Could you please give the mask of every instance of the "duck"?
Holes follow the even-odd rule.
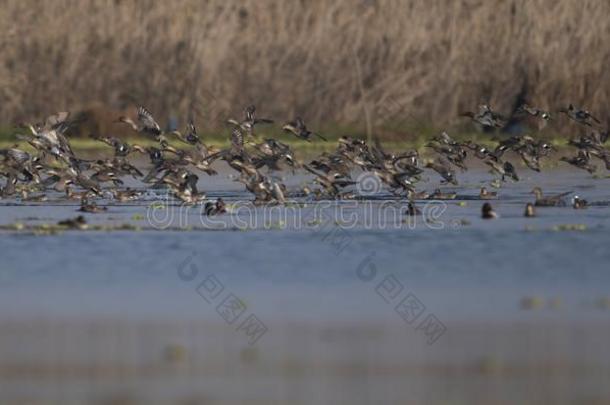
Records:
[[[486,104],[482,104],[476,113],[468,111],[458,114],[461,116],[468,117],[474,122],[481,125],[485,128],[503,128],[506,124],[507,120],[499,114],[493,111],[490,106]]]
[[[497,192],[492,192],[488,191],[486,187],[481,187],[479,196],[481,200],[482,199],[496,199],[497,197]]]
[[[123,123],[128,125],[136,132],[152,137],[162,145],[166,145],[167,141],[160,126],[154,118],[152,113],[143,106],[139,106],[137,109],[137,117],[138,123],[125,116],[120,116],[117,120],[117,122]]]
[[[282,130],[294,134],[298,138],[310,142],[313,135],[317,136],[324,141],[327,141],[327,139],[321,135],[317,133],[311,131],[307,129],[305,123],[301,117],[297,117],[293,120],[283,125]]]
[[[531,106],[524,102],[520,107],[517,108],[517,113],[524,113],[539,119],[539,123],[538,128],[540,130],[544,129],[552,118],[550,112]]]
[[[529,169],[534,171],[539,172],[541,171],[539,159],[536,155],[529,154],[527,151],[523,150],[518,152],[522,160],[526,165]]]
[[[217,175],[217,171],[212,168],[211,165],[214,161],[222,157],[222,153],[219,152],[210,154],[203,144],[198,144],[193,148],[186,150],[177,149],[167,145],[163,150],[175,154],[178,158],[177,163],[185,165],[191,164],[193,166],[211,176]]]
[[[87,198],[83,198],[81,201],[81,205],[78,211],[89,213],[100,213],[105,212],[107,211],[107,207],[99,206],[93,202],[90,203]]]
[[[45,194],[31,195],[29,194],[27,190],[23,189],[21,191],[21,201],[34,202],[44,202],[48,199],[46,195]]]
[[[536,198],[535,202],[535,206],[542,207],[561,207],[566,206],[565,197],[572,193],[571,191],[552,196],[543,196],[542,188],[538,187],[534,187],[532,191]]]
[[[226,213],[226,206],[222,198],[219,197],[215,202],[207,201],[204,207],[204,214],[207,216],[212,216],[220,214]]]
[[[417,216],[422,214],[421,210],[415,206],[415,203],[411,201],[409,201],[407,207],[406,212],[405,210],[405,215],[410,216]]]
[[[241,122],[234,119],[228,119],[227,123],[231,124],[245,132],[248,136],[252,136],[255,125],[260,124],[270,124],[274,122],[272,119],[264,118],[257,118],[255,112],[256,114],[256,109],[255,105],[248,105],[244,110],[244,118]]]
[[[572,157],[561,157],[560,160],[566,162],[571,165],[586,171],[591,174],[594,174],[597,170],[597,166],[591,163],[590,162],[590,153],[584,150],[579,150],[577,155]]]
[[[467,170],[465,163],[465,161],[467,154],[463,147],[452,139],[445,131],[439,136],[434,137],[431,142],[427,143],[426,146],[432,149],[439,154],[443,156],[451,163],[463,171]]]
[[[118,186],[123,184],[123,182],[117,175],[116,171],[112,168],[108,167],[103,167],[105,168],[101,168],[90,176],[90,179],[98,183],[112,182],[114,186]]]
[[[332,196],[336,196],[340,194],[341,189],[350,185],[356,184],[356,182],[345,178],[346,177],[337,172],[331,171],[327,173],[321,173],[313,169],[308,165],[306,164],[302,166],[305,170],[315,175],[316,177],[314,181],[316,182],[326,190],[328,194]]]
[[[129,155],[133,150],[131,146],[127,143],[115,137],[91,137],[96,140],[104,143],[114,148],[115,157],[125,157]]]
[[[186,170],[182,169],[176,172],[169,172],[162,178],[162,182],[168,186],[172,192],[174,196],[186,204],[197,204],[204,200],[206,196],[204,192],[199,192],[197,188],[198,176]]]
[[[482,209],[482,218],[485,219],[494,219],[498,218],[498,216],[493,209],[490,203],[487,202],[483,204]]]
[[[434,190],[434,192],[427,198],[430,200],[453,200],[457,197],[457,193],[453,192],[448,193],[444,193],[439,189],[438,188]]]
[[[187,125],[186,130],[184,134],[176,130],[171,132],[171,134],[176,136],[181,142],[191,145],[197,145],[201,143],[200,137],[198,136],[196,128],[193,121],[191,119]]]
[[[120,190],[116,189],[110,191],[114,199],[121,202],[125,202],[137,200],[142,195],[142,191],[134,190],[128,187],[124,190]]]
[[[516,110],[519,112],[523,112],[535,117],[537,117],[547,121],[551,119],[551,114],[547,111],[531,106],[526,103],[524,103]]]
[[[572,207],[575,209],[583,209],[588,207],[588,203],[587,200],[579,198],[578,196],[574,196],[573,200],[572,201]]]
[[[430,194],[424,190],[418,192],[417,191],[413,191],[410,193],[408,193],[408,198],[411,200],[426,200],[430,198]]]
[[[258,167],[267,166],[270,171],[277,171],[281,170],[280,161],[284,161],[289,165],[293,167],[297,164],[294,158],[294,154],[289,146],[273,139],[268,139],[263,142],[253,145],[258,153],[257,156],[253,157],[253,163]]]
[[[76,229],[83,230],[87,228],[87,223],[85,218],[81,215],[80,215],[75,218],[68,219],[59,221],[57,224],[60,226],[65,227],[69,229]]]
[[[609,151],[605,149],[600,149],[602,150],[595,150],[590,152],[592,156],[594,156],[603,162],[607,170],[610,170],[610,151]]]
[[[524,215],[526,217],[534,217],[536,216],[535,209],[534,205],[531,203],[527,203],[525,208]]]
[[[491,167],[491,172],[497,174],[501,176],[502,181],[506,181],[507,177],[515,181],[519,181],[519,178],[514,167],[510,162],[501,160],[494,155],[490,155],[484,162],[486,164]]]
[[[65,197],[70,200],[78,200],[80,201],[84,199],[87,199],[94,196],[94,195],[93,191],[87,190],[80,192],[76,192],[69,186],[71,185],[67,185],[65,188]]]
[[[514,167],[509,161],[505,161],[503,165],[504,173],[502,177],[503,182],[507,176],[508,177],[514,181],[519,181],[519,176],[518,176]]]
[[[601,122],[587,110],[575,107],[573,104],[569,104],[568,108],[562,109],[558,111],[567,115],[571,119],[579,124],[591,127],[595,124],[600,124]]]
[[[458,182],[455,176],[455,172],[450,166],[448,160],[443,157],[439,157],[436,162],[429,162],[424,166],[433,170],[439,174],[444,179],[440,182],[443,184],[449,183],[457,186]]]
[[[478,144],[475,143],[469,140],[460,145],[474,152],[474,156],[479,159],[482,160],[486,159],[489,156],[493,154],[488,148],[482,145]]]

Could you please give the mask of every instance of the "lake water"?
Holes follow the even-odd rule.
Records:
[[[1,231],[0,318],[2,325],[0,401],[28,400],[68,403],[95,400],[117,403],[183,402],[204,403],[337,403],[342,402],[485,403],[502,401],[520,403],[602,403],[610,401],[610,390],[602,381],[610,375],[610,287],[610,205],[610,179],[594,179],[582,172],[557,170],[528,176],[519,183],[506,183],[492,202],[499,219],[481,220],[478,190],[490,175],[477,169],[460,177],[461,184],[456,201],[417,202],[425,215],[412,219],[400,214],[404,207],[383,193],[353,202],[314,202],[298,196],[287,208],[254,208],[242,202],[252,198],[224,175],[200,180],[210,199],[221,196],[229,203],[232,213],[210,219],[202,218],[200,209],[181,207],[160,192],[147,194],[142,202],[109,205],[106,214],[84,214],[89,224],[132,224],[141,231],[71,231],[42,236],[23,231]],[[52,224],[77,215],[77,205],[58,200],[25,205],[15,200],[0,200],[0,224]],[[532,188],[538,184],[548,194],[571,191],[592,203],[588,209],[538,208],[536,218],[523,218],[524,203],[533,201]],[[258,333],[249,330],[247,320],[258,320]],[[304,178],[290,177],[289,186],[294,189]]]

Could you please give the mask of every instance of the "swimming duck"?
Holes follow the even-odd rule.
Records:
[[[479,196],[481,200],[482,199],[496,199],[497,197],[497,192],[492,192],[488,191],[486,187],[481,187]]]
[[[114,199],[120,202],[124,202],[137,200],[142,194],[142,192],[137,190],[129,189],[131,188],[127,188],[124,190],[116,190],[118,189],[111,190],[111,193]]]
[[[212,216],[220,214],[226,213],[226,206],[222,198],[218,198],[214,203],[210,201],[206,202],[205,206],[204,207],[204,214],[207,216]]]
[[[433,200],[452,200],[456,198],[457,197],[457,193],[453,192],[448,193],[444,193],[439,189],[438,188],[434,190],[434,191],[429,197],[428,199]]]
[[[107,207],[98,206],[98,205],[93,202],[89,202],[87,198],[83,198],[81,201],[81,205],[78,211],[89,213],[99,213],[107,211]]]
[[[493,209],[491,205],[491,204],[487,202],[483,204],[482,209],[482,218],[485,219],[494,219],[498,218],[498,216]]]
[[[535,206],[544,207],[562,207],[567,205],[564,199],[566,196],[572,193],[571,191],[552,196],[544,196],[540,187],[535,187],[532,191],[536,198]]]
[[[588,203],[587,200],[579,198],[578,196],[574,196],[573,200],[572,201],[572,207],[575,209],[583,209],[588,207]]]
[[[588,111],[586,110],[574,107],[572,104],[569,104],[568,108],[559,110],[560,113],[566,114],[569,118],[578,123],[587,126],[593,126],[594,123],[600,124],[601,122]]]
[[[87,224],[85,218],[81,215],[80,215],[76,217],[76,218],[63,220],[58,222],[58,225],[61,226],[71,229],[78,229],[82,230],[87,228]]]
[[[308,130],[304,122],[301,117],[297,117],[292,121],[286,123],[282,128],[285,132],[289,132],[293,134],[298,138],[311,142],[312,134],[318,137],[324,141],[327,141],[327,139],[319,134]]]
[[[531,203],[527,203],[525,209],[524,216],[527,217],[535,217],[536,215],[534,205]]]
[[[407,194],[407,197],[411,200],[425,200],[430,199],[430,194],[424,190],[419,192],[413,191],[412,192]]]
[[[78,200],[80,201],[84,199],[87,199],[94,196],[94,194],[90,190],[86,190],[81,192],[74,192],[70,186],[69,185],[65,187],[65,194],[67,199],[72,200]]]

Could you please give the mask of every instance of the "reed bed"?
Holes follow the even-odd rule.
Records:
[[[555,110],[570,102],[586,106],[606,120],[610,94],[610,2],[603,0],[517,0],[495,1],[471,0],[382,0],[292,1],[270,0],[178,0],[169,2],[146,0],[4,0],[0,13],[0,122],[10,123],[65,109],[109,108],[114,111],[141,103],[161,117],[175,116],[181,121],[192,115],[202,128],[216,128],[226,116],[239,114],[245,105],[255,102],[262,114],[286,120],[297,113],[316,126],[347,126],[371,132],[417,124],[421,127],[439,127],[459,124],[457,113],[486,101],[505,114],[510,114],[517,102],[526,99],[539,106]]]

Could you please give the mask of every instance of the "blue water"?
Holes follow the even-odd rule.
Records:
[[[100,232],[69,231],[58,235],[42,236],[4,231],[0,236],[2,263],[0,270],[0,315],[7,317],[52,314],[67,316],[123,316],[141,318],[217,317],[213,307],[207,308],[195,288],[209,275],[214,275],[225,287],[269,319],[380,319],[396,315],[375,288],[391,275],[403,286],[396,299],[411,293],[444,320],[498,320],[519,319],[524,316],[519,303],[524,297],[539,297],[545,302],[552,299],[562,302],[553,309],[538,310],[537,316],[573,319],[607,316],[608,312],[596,310],[595,302],[610,295],[609,247],[610,223],[610,179],[593,179],[574,172],[550,173],[505,186],[500,192],[500,199],[492,202],[501,218],[490,221],[480,219],[481,201],[473,200],[486,173],[469,174],[470,185],[457,189],[461,200],[431,203],[439,210],[430,225],[418,217],[410,227],[403,216],[367,223],[388,201],[327,203],[318,224],[308,223],[313,205],[277,209],[262,220],[261,209],[249,210],[244,221],[244,209],[215,219],[216,229],[222,223],[223,231],[201,230],[204,224],[197,208],[183,212],[175,205],[168,209],[176,215],[165,225],[194,227],[192,231],[157,230]],[[76,205],[63,203],[26,205],[9,201],[0,206],[1,223],[49,224],[76,215]],[[582,211],[569,208],[539,208],[537,218],[522,217],[524,203],[532,200],[531,187],[542,184],[549,193],[573,190],[597,205]],[[142,203],[110,205],[107,214],[86,215],[89,223],[131,223],[150,230],[150,200]],[[248,196],[233,184],[221,193],[231,204]],[[187,282],[180,278],[178,268],[190,257],[187,266],[195,265],[196,276]],[[580,231],[559,231],[556,226],[573,223],[586,228]],[[256,229],[234,225],[247,223],[256,216]],[[375,274],[368,280],[362,280],[362,269]],[[344,209],[341,221],[337,221],[337,206]],[[355,218],[354,223],[346,224],[344,219]]]

